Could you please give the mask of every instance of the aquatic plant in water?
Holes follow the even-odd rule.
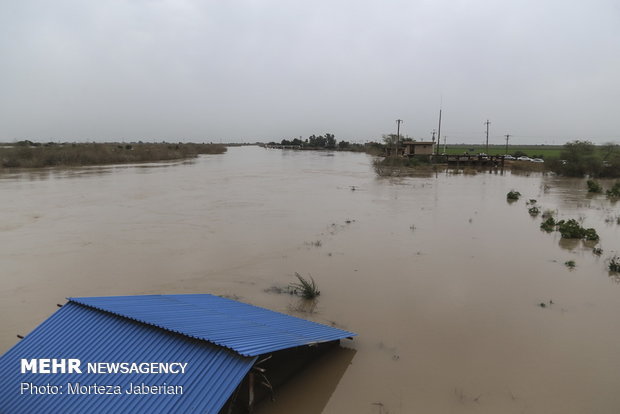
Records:
[[[535,206],[528,209],[529,214],[533,216],[537,216],[540,212],[539,208]]]
[[[312,299],[321,294],[313,278],[309,274],[309,280],[302,277],[299,273],[295,272],[295,275],[299,281],[299,283],[290,283],[289,286],[291,293],[298,294],[307,299]]]
[[[574,269],[576,265],[575,261],[571,260],[569,260],[564,263],[566,267],[568,267],[570,269]]]
[[[517,191],[513,190],[511,190],[511,191],[507,193],[507,200],[518,200],[521,195],[521,193]]]
[[[620,256],[619,256],[616,255],[611,258],[610,258],[608,266],[609,271],[614,272],[620,272]]]

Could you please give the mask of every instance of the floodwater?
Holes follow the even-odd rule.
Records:
[[[26,334],[56,310],[56,305],[71,296],[189,293],[213,293],[354,331],[360,335],[322,358],[279,390],[276,400],[259,406],[260,414],[285,413],[620,413],[620,286],[617,278],[607,272],[606,261],[618,248],[620,225],[616,224],[618,208],[603,196],[588,196],[584,181],[538,175],[429,173],[418,177],[377,178],[366,154],[281,151],[244,146],[189,162],[8,173],[0,175],[0,261],[2,268],[0,303],[0,352],[17,343],[16,334]],[[567,243],[556,234],[539,231],[540,219],[529,216],[526,199],[537,199],[542,209],[557,209],[559,218],[578,218],[598,231],[604,253],[599,257],[583,242]],[[294,280],[294,272],[314,277],[322,293],[314,304],[276,291]],[[507,203],[505,194],[512,189],[522,192],[522,200]],[[563,265],[568,259],[577,262],[574,271]]]

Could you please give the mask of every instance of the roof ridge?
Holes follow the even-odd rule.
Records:
[[[185,336],[226,348],[240,355],[248,357],[261,354],[260,350],[270,349],[269,353],[278,349],[277,342],[288,344],[279,349],[353,336],[357,334],[316,322],[307,320],[254,305],[206,293],[205,294],[149,295],[67,298],[70,302],[89,307]],[[204,314],[205,324],[189,324],[186,329],[174,329],[174,318],[159,324],[156,320],[166,314],[156,311],[153,318],[145,318],[143,313],[148,307],[139,308],[140,303],[136,301],[137,311],[133,313],[129,310],[118,310],[114,308],[114,298],[124,302],[116,302],[117,306],[129,306],[126,301],[139,298],[153,298],[157,307],[157,300],[188,310],[189,320],[199,320]],[[233,330],[224,329],[220,332],[208,331],[219,324],[241,327],[241,335],[236,335]],[[243,337],[245,332],[253,332],[258,335],[255,344]],[[269,321],[269,315],[276,316],[271,323],[255,320],[261,317],[263,312]],[[221,303],[231,305],[231,312],[223,311],[217,306]],[[239,312],[239,308],[248,310],[243,318]],[[192,334],[192,330],[202,330],[203,334]],[[106,306],[105,299],[110,299],[110,305]],[[288,330],[286,324],[287,319],[291,323]],[[145,301],[141,304],[148,304],[152,306],[152,302]],[[197,298],[198,302],[184,299]],[[309,328],[298,326],[305,323]],[[209,300],[201,302],[200,298]]]
[[[170,332],[194,339],[207,342],[230,350],[244,357],[251,357],[248,355],[243,354],[231,347],[214,341],[196,336],[177,330],[149,321],[136,317],[127,315],[127,314],[112,310],[95,305],[79,301],[80,298],[67,298],[67,300],[80,306],[88,307],[100,311],[108,313],[124,318],[151,326]],[[147,296],[161,296],[159,295],[144,295]]]

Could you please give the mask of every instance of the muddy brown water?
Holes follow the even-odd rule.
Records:
[[[4,352],[56,310],[66,297],[166,293],[214,293],[350,330],[360,334],[353,341],[343,340],[342,349],[326,355],[279,390],[276,401],[260,406],[259,413],[584,413],[615,413],[620,411],[620,284],[606,269],[606,260],[618,247],[620,225],[616,224],[619,207],[602,197],[587,195],[584,181],[537,175],[481,173],[475,175],[431,173],[415,177],[378,178],[372,170],[370,157],[364,154],[283,151],[250,147],[229,149],[228,154],[204,156],[192,162],[5,173],[0,176],[0,228],[2,276],[0,295],[0,351]],[[569,243],[539,230],[540,218],[530,218],[525,200],[533,198],[545,209],[557,209],[560,218],[579,218],[599,232],[604,253],[598,258],[583,242]],[[275,291],[293,281],[294,272],[314,276],[322,293],[315,304]],[[513,188],[523,193],[522,200],[507,203],[505,194]],[[563,265],[568,259],[577,262],[572,272]]]

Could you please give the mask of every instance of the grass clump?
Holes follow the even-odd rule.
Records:
[[[512,190],[507,193],[507,200],[511,200],[515,201],[519,199],[521,195],[521,193],[517,191],[513,190]]]
[[[610,258],[608,266],[609,271],[614,272],[620,272],[620,257],[616,255],[611,258]]]
[[[576,266],[576,264],[574,260],[569,260],[564,263],[566,267],[568,267],[570,269],[574,269]]]
[[[620,196],[620,181],[618,182],[616,182],[612,187],[612,188],[606,191],[606,195],[610,198],[619,198]]]
[[[603,252],[603,249],[599,247],[594,247],[592,250],[593,254],[598,255],[596,256],[600,256]]]
[[[295,275],[299,282],[289,284],[289,289],[291,293],[299,295],[307,299],[313,299],[321,294],[313,278],[309,274],[309,280],[302,277],[299,273],[295,272]]]
[[[538,207],[534,206],[530,208],[529,207],[528,211],[531,216],[536,216],[540,213],[540,209]]]
[[[601,193],[602,191],[602,187],[597,181],[593,180],[587,180],[587,185],[589,194],[590,193]]]

